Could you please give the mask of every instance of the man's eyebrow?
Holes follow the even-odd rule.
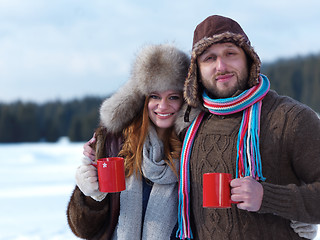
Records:
[[[225,45],[227,46],[225,47],[230,48],[238,48],[238,46],[232,43],[229,43]]]
[[[207,54],[209,50],[209,48],[207,48],[207,49],[203,51],[200,55],[201,56]]]

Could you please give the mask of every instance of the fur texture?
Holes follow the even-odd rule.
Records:
[[[185,53],[171,45],[165,44],[161,45],[151,45],[143,48],[136,58],[132,68],[131,76],[128,82],[113,95],[102,103],[100,110],[100,117],[101,125],[107,128],[108,131],[112,133],[118,133],[122,131],[143,108],[144,101],[146,96],[155,91],[163,92],[161,91],[174,90],[183,91],[184,83],[190,63],[190,57]]]
[[[184,103],[179,112],[177,116],[177,118],[175,122],[174,128],[179,137],[179,135],[183,134],[183,131],[187,129],[192,122],[199,114],[199,113],[204,110],[200,108],[190,108],[188,111],[188,104],[186,103]],[[185,119],[185,118],[187,114],[188,120]],[[189,113],[186,113],[187,112]]]

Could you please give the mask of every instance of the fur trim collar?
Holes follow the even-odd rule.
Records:
[[[175,122],[174,128],[178,136],[182,134],[192,122],[199,114],[204,109],[196,108],[190,108],[187,103],[185,103],[180,110],[177,116],[177,118]],[[188,119],[184,119],[186,118],[186,115]],[[188,109],[189,108],[191,109]]]

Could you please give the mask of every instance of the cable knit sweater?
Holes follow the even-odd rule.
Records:
[[[274,91],[270,91],[263,100],[261,116],[260,145],[263,173],[267,180],[262,183],[264,192],[262,206],[258,212],[250,212],[238,209],[234,204],[231,209],[210,209],[202,207],[202,174],[209,172],[226,172],[235,175],[236,146],[239,127],[242,117],[242,113],[225,116],[219,116],[207,114],[203,120],[196,136],[190,161],[191,201],[191,212],[193,225],[192,229],[196,239],[217,239],[221,240],[228,239],[236,240],[245,239],[258,240],[301,239],[289,225],[291,219],[311,223],[320,223],[320,121],[316,114],[308,107],[290,98],[277,95]]]

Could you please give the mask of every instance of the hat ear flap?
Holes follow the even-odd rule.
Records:
[[[200,103],[200,98],[198,97],[202,94],[199,92],[198,77],[198,71],[196,62],[196,58],[192,58],[191,63],[189,69],[188,76],[185,82],[184,89],[184,95],[185,99],[189,105],[193,107],[197,107]]]
[[[259,81],[258,82],[259,76],[259,74],[257,74],[260,70],[260,66],[257,66],[257,64],[253,63],[250,70],[249,74],[249,78],[248,85],[250,87],[257,85]]]
[[[249,74],[248,82],[248,86],[251,87],[252,87],[258,84],[259,75],[261,66],[261,62],[259,57],[252,46],[250,45],[242,39],[239,39],[240,43],[239,45],[245,52],[247,56],[248,61],[250,61],[249,64],[249,70],[248,74]]]
[[[249,70],[250,70],[249,75],[249,79],[248,83],[249,87],[251,87],[257,85],[259,81],[258,82],[259,76],[261,65],[261,63],[259,58],[256,54],[252,54],[253,56],[253,61]]]

